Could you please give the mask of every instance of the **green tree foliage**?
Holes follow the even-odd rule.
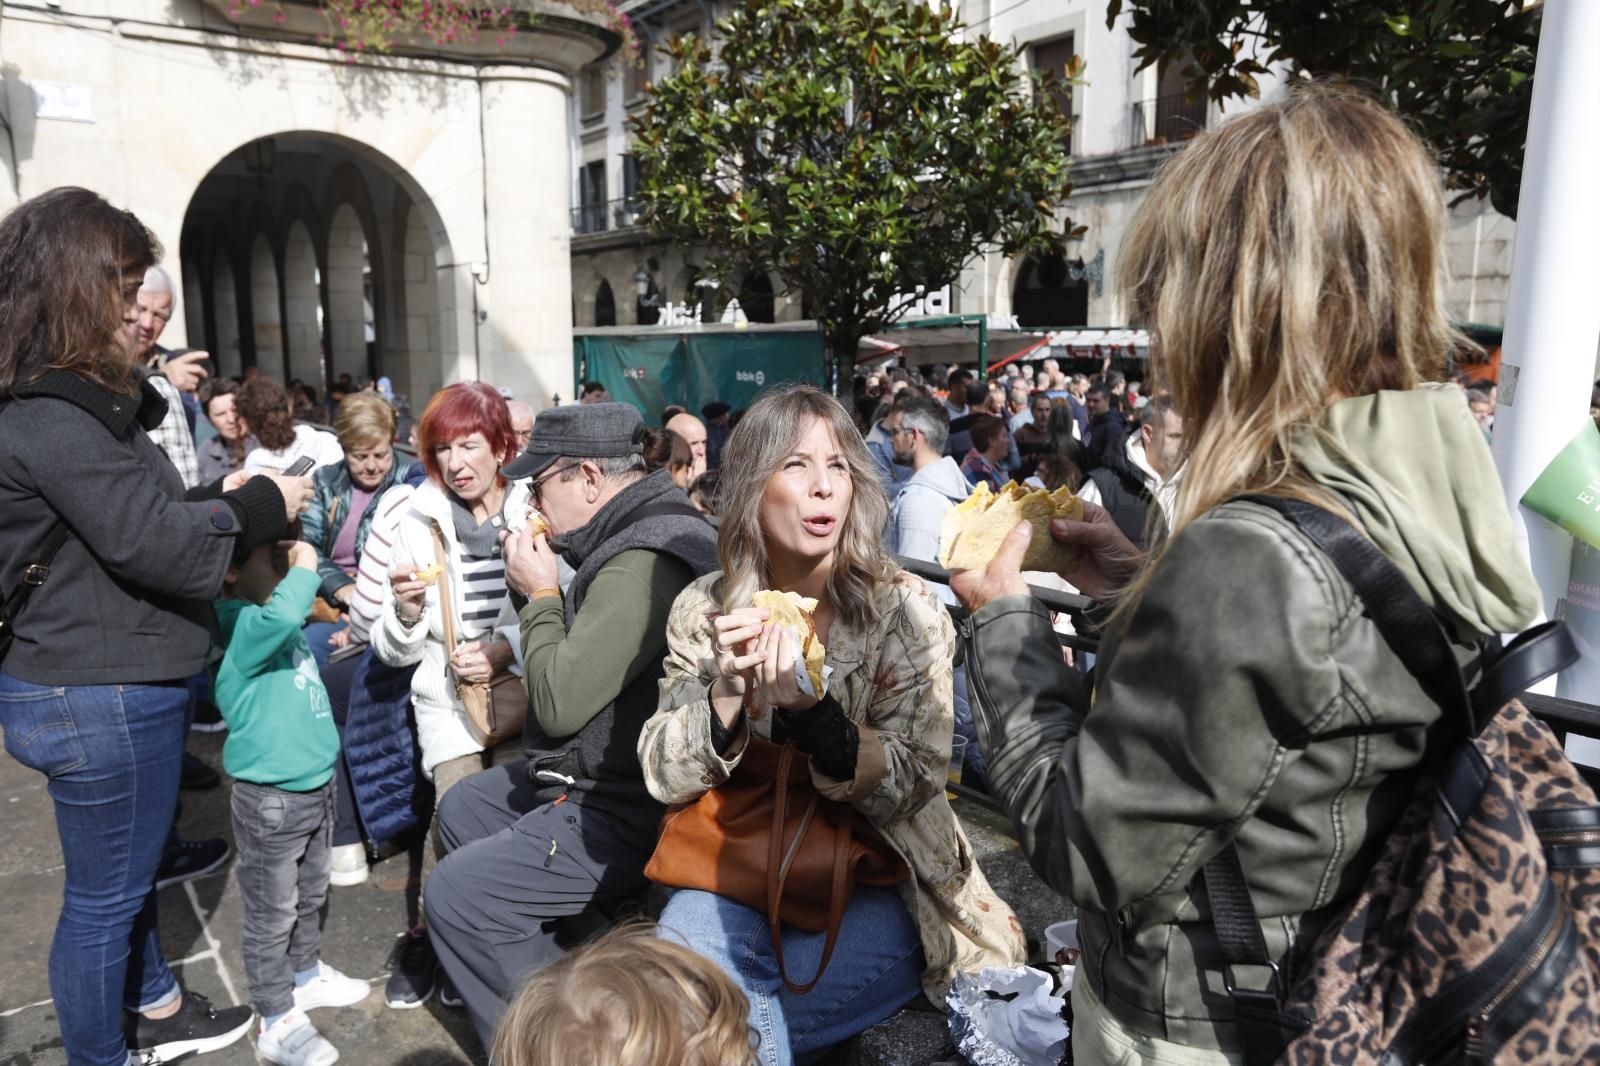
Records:
[[[1259,95],[1256,77],[1280,60],[1310,76],[1338,76],[1367,84],[1402,114],[1431,146],[1458,200],[1487,195],[1497,211],[1515,218],[1530,102],[1541,7],[1525,0],[1395,0],[1389,3],[1342,0],[1109,0],[1107,26],[1126,8],[1140,66],[1184,63],[1190,92],[1220,101]]]
[[[963,40],[953,12],[903,0],[753,0],[718,24],[717,52],[691,35],[665,47],[679,69],[654,87],[636,129],[641,168],[640,197],[646,223],[669,239],[711,246],[710,276],[728,278],[748,266],[775,271],[790,290],[807,293],[830,352],[847,369],[860,339],[904,313],[894,296],[951,283],[969,258],[990,249],[1014,255],[1054,247],[1062,237],[1054,213],[1068,192],[1068,124],[1038,88],[1051,81],[1023,72],[1014,50],[982,36]]]

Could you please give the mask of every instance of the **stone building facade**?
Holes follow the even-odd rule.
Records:
[[[576,71],[616,50],[619,38],[594,16],[537,0],[535,20],[502,46],[486,33],[480,40],[349,59],[327,44],[328,22],[311,0],[244,7],[236,20],[227,0],[8,0],[0,4],[0,211],[57,185],[83,185],[134,211],[159,237],[184,298],[162,342],[210,349],[223,374],[254,366],[279,381],[298,378],[318,388],[338,374],[391,377],[398,392],[424,398],[443,383],[481,377],[540,406],[573,395],[571,356],[569,99]]]
[[[941,303],[941,312],[987,315],[1025,327],[1125,326],[1126,312],[1113,282],[1121,239],[1159,164],[1197,132],[1227,117],[1212,103],[1184,99],[1181,71],[1137,70],[1125,17],[1107,28],[1105,0],[1064,0],[1019,4],[1012,0],[958,0],[967,29],[1015,45],[1029,68],[1059,68],[1074,54],[1084,59],[1083,83],[1060,95],[1054,103],[1072,117],[1073,193],[1060,216],[1088,229],[1061,257],[1012,259],[997,253],[972,259]],[[661,304],[671,304],[675,318],[697,305],[714,319],[724,314],[720,302],[739,295],[745,312],[750,288],[776,290],[771,317],[750,320],[789,321],[807,316],[803,294],[784,294],[779,278],[731,279],[720,295],[703,302],[696,267],[704,251],[657,242],[633,222],[629,120],[643,106],[645,81],[670,73],[667,58],[654,54],[643,69],[603,60],[580,72],[574,100],[572,284],[575,322],[578,326],[649,324]],[[1448,237],[1451,271],[1450,310],[1459,321],[1501,326],[1508,292],[1514,224],[1479,201],[1451,210]],[[648,42],[687,32],[714,35],[714,18],[727,10],[730,0],[627,0],[623,4]],[[1264,99],[1282,91],[1279,81],[1263,78]]]

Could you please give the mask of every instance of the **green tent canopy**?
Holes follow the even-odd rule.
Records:
[[[823,385],[823,344],[813,322],[740,326],[709,324],[668,327],[604,327],[573,330],[575,376],[582,381],[599,381],[616,401],[635,404],[649,425],[660,425],[660,413],[667,405],[678,404],[697,414],[705,404],[720,400],[736,410],[746,408],[762,390],[777,384],[801,382]]]

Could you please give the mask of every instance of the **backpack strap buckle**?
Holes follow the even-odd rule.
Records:
[[[1228,963],[1222,969],[1225,989],[1230,996],[1244,995],[1248,996],[1269,993],[1273,1001],[1279,1001],[1286,990],[1283,985],[1279,964],[1271,960],[1258,963]],[[1235,979],[1234,970],[1240,967],[1244,967],[1254,970],[1268,970],[1270,978],[1265,989],[1258,989],[1255,982],[1251,982],[1252,988],[1242,988]]]
[[[35,563],[27,566],[23,572],[22,579],[24,584],[36,587],[43,585],[49,576],[50,568],[48,564]]]

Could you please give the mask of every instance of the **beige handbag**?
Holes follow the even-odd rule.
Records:
[[[486,739],[486,748],[523,733],[528,707],[528,694],[522,678],[507,670],[496,673],[488,682],[473,682],[455,678],[455,689],[475,730]],[[453,658],[458,643],[454,615],[454,600],[450,577],[451,570],[448,550],[440,526],[433,522],[432,529],[436,563],[439,569],[437,584],[447,658]]]

